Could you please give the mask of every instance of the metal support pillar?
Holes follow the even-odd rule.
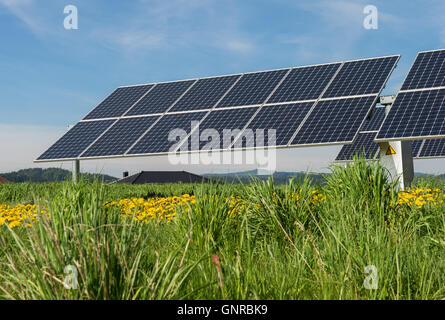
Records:
[[[389,142],[385,142],[379,143],[380,149],[380,162],[388,171],[391,181],[398,181],[398,190],[403,190],[411,185],[414,178],[414,167],[412,151],[412,141],[391,141]],[[386,107],[386,114],[388,114],[396,96],[385,96],[380,98],[380,103]]]
[[[412,141],[392,141],[390,142],[385,142],[379,143],[380,149],[380,162],[388,171],[390,180],[398,182],[398,190],[403,190],[407,187],[409,187],[413,180],[414,176],[414,169],[412,153]]]
[[[73,176],[73,183],[76,184],[77,184],[80,176],[80,160],[74,160],[73,163],[73,172],[72,170]]]

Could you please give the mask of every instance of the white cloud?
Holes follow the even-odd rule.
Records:
[[[361,33],[366,31],[363,27],[363,22],[365,15],[363,12],[365,6],[369,4],[367,0],[352,1],[342,0],[333,1],[329,0],[323,0],[321,1],[315,1],[300,3],[297,5],[305,10],[310,11],[320,16],[324,21],[324,25],[330,28],[336,27],[350,29],[350,32],[357,33]],[[384,28],[397,28],[404,24],[404,20],[396,15],[384,11],[381,6],[376,5],[378,12],[379,28],[382,24],[386,24]]]
[[[217,42],[215,42],[215,46],[220,48],[237,54],[241,54],[246,55],[251,53],[255,50],[255,46],[253,43],[246,40],[241,40],[236,38],[236,34],[231,36],[230,35],[225,39],[223,39]]]
[[[97,30],[93,32],[93,37],[97,38],[102,40],[105,45],[112,48],[121,50],[127,52],[134,53],[135,51],[142,50],[146,51],[157,49],[162,47],[165,45],[165,41],[164,37],[161,33],[157,33],[146,30],[126,31],[125,32],[119,31],[107,31]]]
[[[153,50],[162,49],[177,50],[183,48],[212,47],[243,55],[251,54],[256,48],[251,34],[247,35],[242,29],[241,25],[243,20],[236,9],[227,4],[221,13],[215,1],[203,0],[171,0],[167,1],[161,0],[141,0],[136,4],[137,12],[131,20],[125,21],[117,27],[110,25],[98,25],[90,32],[91,38],[109,48],[127,53],[143,52],[141,50]]]
[[[307,12],[316,17],[317,27],[312,28],[299,34],[282,34],[277,36],[278,40],[285,44],[295,47],[296,54],[302,62],[311,63],[317,63],[347,59],[354,57],[354,53],[359,46],[358,42],[366,39],[366,36],[371,34],[377,31],[371,30],[366,30],[363,26],[363,21],[366,15],[362,12],[364,8],[369,2],[364,0],[354,1],[341,0],[337,1],[327,0],[313,1],[295,2],[295,6],[300,10]],[[378,10],[379,24],[379,29],[384,28],[389,32],[398,31],[402,30],[405,22],[404,20],[392,14],[386,12],[379,6],[377,6]]]

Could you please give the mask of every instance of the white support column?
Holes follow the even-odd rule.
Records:
[[[73,163],[73,172],[72,170],[73,178],[73,183],[76,184],[78,183],[78,180],[80,176],[80,160],[74,160]]]
[[[380,149],[380,163],[388,170],[391,180],[395,182],[398,178],[398,189],[403,190],[411,184],[414,178],[414,168],[412,150],[412,141],[392,141],[390,142],[385,142],[379,143]],[[395,96],[382,96],[380,99],[380,103],[386,107],[385,113],[388,114],[395,99]]]
[[[398,189],[403,190],[412,183],[414,176],[414,170],[412,152],[412,141],[392,141],[388,142],[379,143],[380,149],[380,162],[388,171],[391,180],[395,182],[398,178]]]

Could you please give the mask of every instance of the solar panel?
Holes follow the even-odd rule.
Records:
[[[420,158],[419,151],[422,145],[423,141],[424,140],[415,140],[417,141],[412,141],[412,154],[413,158]]]
[[[430,158],[445,157],[445,139],[430,139],[425,141],[419,154],[419,158]]]
[[[360,133],[354,141],[353,144],[348,145],[344,145],[337,157],[335,161],[349,161],[353,159],[353,155],[360,154],[361,150],[364,150],[366,159],[370,160],[374,160],[380,157],[380,155],[377,151],[379,150],[379,144],[373,141],[375,137],[376,133],[368,132],[370,133]],[[445,139],[431,139],[427,140],[418,140],[412,141],[412,155],[414,159],[421,159],[445,157]],[[363,136],[366,135],[369,134],[367,138]],[[421,147],[424,142],[425,142],[422,148]],[[359,150],[359,152],[354,152]]]
[[[352,143],[354,138],[362,124],[366,116],[376,100],[377,96],[364,96],[366,97],[327,100],[321,100],[315,107],[296,135],[291,144],[292,145],[324,144],[343,143]]]
[[[157,116],[147,116],[149,117],[133,118],[127,118],[118,120],[115,124],[90,147],[81,155],[81,158],[90,157],[94,157],[116,155],[123,155],[132,145],[159,117]]]
[[[140,139],[127,153],[128,155],[142,154],[165,153],[169,152],[171,148],[176,142],[180,142],[181,139],[176,136],[170,140],[168,135],[175,129],[183,130],[186,133],[190,133],[191,129],[192,121],[200,121],[207,112],[194,112],[190,113],[169,114],[165,115],[144,135]]]
[[[241,108],[222,110],[214,110],[199,124],[199,132],[200,140],[202,139],[205,141],[200,141],[199,146],[199,150],[220,149],[225,149],[229,148],[233,141],[233,140],[245,126],[259,108],[257,107],[250,107],[246,108]],[[218,141],[212,141],[211,133],[216,133],[220,136]],[[196,151],[198,146],[194,146],[189,142],[189,150]],[[233,133],[233,135],[227,136],[226,140],[224,140],[224,135],[229,133]],[[209,133],[208,129],[212,130]]]
[[[113,126],[87,130],[85,144],[76,140],[64,139],[55,147],[66,150],[78,150],[70,154],[52,152],[51,159],[66,159],[66,155],[85,158],[172,153],[171,147],[185,142],[183,135],[169,140],[169,132],[177,127],[189,135],[191,121],[201,121],[200,133],[206,129],[215,129],[220,135],[225,129],[242,130],[247,125],[252,129],[265,129],[267,138],[267,129],[276,129],[276,146],[286,146],[292,139],[292,145],[325,144],[348,143],[352,141],[364,119],[374,104],[389,75],[398,60],[398,56],[352,61],[322,65],[189,80],[119,88],[89,114],[84,119],[95,119],[118,118]],[[86,123],[92,121],[82,120],[77,126],[94,126]],[[240,135],[244,146],[247,142],[245,135]],[[200,148],[208,144],[204,141],[200,143]],[[226,144],[233,142],[234,136]],[[353,95],[346,98],[342,95]]]
[[[314,103],[310,102],[308,103],[297,103],[289,104],[264,106],[255,116],[247,127],[246,129],[252,130],[253,134],[247,134],[245,132],[235,141],[234,148],[244,148],[258,145],[255,140],[257,139],[256,130],[264,130],[264,146],[281,146],[287,145],[295,132]],[[273,145],[268,144],[268,130],[275,129],[276,131],[276,143]]]
[[[348,145],[344,145],[337,157],[336,161],[352,160],[353,155],[360,154],[363,150],[366,159],[370,160],[379,158],[380,154],[377,152],[379,149],[379,143],[374,141],[374,139],[378,132],[381,123],[383,122],[386,108],[378,107],[374,109],[374,110],[371,118],[366,120],[365,124],[361,127],[360,132],[352,144]],[[445,139],[430,139],[426,140],[416,140],[412,141],[412,156],[416,159],[430,158],[445,157]]]
[[[240,76],[241,75],[236,75],[230,76],[212,78],[200,79],[169,111],[171,112],[196,110],[213,108],[215,105],[231,87]]]
[[[126,116],[145,115],[161,113],[165,112],[179,97],[197,80],[189,80],[187,81],[183,81],[164,83],[159,83],[142,99],[132,108],[124,115]]]
[[[322,98],[348,96],[370,94],[379,94],[382,89],[399,58],[399,56],[392,56],[390,57],[378,58],[346,62],[342,67],[332,83],[329,86]]]
[[[367,159],[375,159],[379,157],[379,144],[374,142],[374,140],[383,121],[385,116],[386,111],[386,107],[375,107],[372,112],[370,116],[366,119],[361,128],[359,133],[354,140],[352,144],[344,145],[337,156],[336,161],[352,160],[354,155],[358,155],[363,156]]]
[[[445,50],[435,50],[437,51],[423,52],[419,53],[410,71],[405,80],[401,90],[408,90],[424,88],[432,88],[445,86]]]
[[[72,128],[44,153],[36,160],[72,159],[78,157],[81,153],[103,133],[103,132],[117,120],[103,120],[101,121],[94,121],[80,122]]]
[[[142,85],[140,86],[122,87],[118,88],[109,96],[88,114],[84,119],[99,119],[115,117],[120,117],[135,103],[146,93],[152,88],[152,85]]]
[[[360,132],[371,131],[375,131],[376,133],[379,129],[384,120],[386,113],[386,108],[384,107],[375,107],[372,111],[371,115],[367,118],[366,119],[364,123],[360,129]]]
[[[379,145],[373,141],[377,133],[375,132],[370,132],[368,133],[360,133],[357,137],[353,144],[343,146],[341,150],[336,159],[337,161],[346,160],[352,160],[353,156],[363,156],[367,159],[375,159],[377,154],[379,150]]]
[[[284,70],[271,71],[254,73],[244,74],[242,77],[218,105],[217,107],[244,106],[263,104],[267,98],[289,70],[290,69],[282,69]]]
[[[440,138],[445,137],[445,88],[445,50],[437,50],[435,51],[423,52],[419,53],[408,74],[405,80],[379,133],[376,138],[378,141],[401,140],[418,140],[424,138]]]
[[[277,89],[267,103],[288,102],[302,100],[318,99],[321,94],[338,69],[341,64],[339,63],[325,65],[315,66],[296,68],[292,70],[283,82]]]
[[[439,90],[411,91],[399,93],[391,108],[391,109],[383,124],[377,137],[380,140],[400,140],[407,139],[418,140],[422,138],[445,136],[445,89]]]
[[[379,147],[379,143],[375,142],[374,141],[377,132],[369,132],[365,133],[361,132],[354,141],[353,144],[345,145],[343,147],[337,156],[336,161],[348,161],[352,160],[354,155],[360,155],[364,153],[365,159],[370,160],[374,160],[380,158]],[[424,154],[419,154],[420,148],[424,140],[417,140],[412,142],[412,154],[413,158],[418,159],[426,158],[431,157],[445,157],[445,148],[441,150],[444,151],[437,150],[436,153],[432,152],[428,152]],[[432,141],[436,142],[441,139],[433,139],[425,141]],[[433,148],[434,151],[439,148]]]

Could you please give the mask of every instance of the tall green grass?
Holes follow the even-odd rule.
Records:
[[[348,167],[334,166],[324,185],[315,186],[309,179],[291,179],[287,185],[277,187],[272,180],[255,182],[247,185],[195,185],[131,186],[104,185],[99,182],[90,183],[83,181],[76,186],[69,183],[5,185],[0,187],[0,203],[32,202],[46,208],[51,218],[44,217],[30,228],[0,226],[0,296],[5,299],[445,299],[445,205],[409,208],[398,205],[395,187],[387,179],[385,171],[378,162],[370,164],[361,159],[357,159]],[[198,203],[177,209],[177,216],[170,224],[162,221],[145,224],[121,218],[119,212],[103,207],[106,201],[124,198],[179,195],[185,193],[194,194]],[[78,271],[78,290],[69,290],[64,287],[65,266],[74,265]],[[364,268],[370,265],[377,267],[378,288],[370,291],[364,287]],[[230,199],[235,194],[246,201],[246,205],[230,215]],[[445,182],[424,179],[416,182],[418,186],[435,186],[445,191]],[[324,201],[313,201],[314,188],[327,197]]]

